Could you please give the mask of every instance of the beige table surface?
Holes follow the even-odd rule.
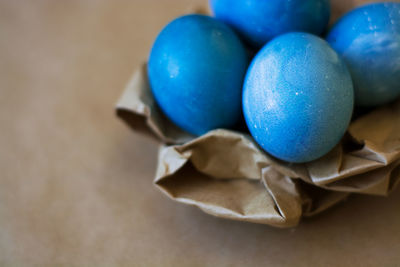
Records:
[[[203,1],[166,0],[106,1],[24,1],[0,0],[0,229],[0,266],[334,266],[400,266],[400,189],[388,198],[364,196],[353,196],[344,203],[314,218],[305,220],[295,229],[276,229],[266,226],[218,219],[205,214],[194,208],[175,203],[165,197],[152,186],[156,157],[157,145],[132,132],[114,116],[113,107],[132,71],[146,58],[153,39],[162,26],[169,20]],[[342,0],[342,4],[350,6],[352,1]]]

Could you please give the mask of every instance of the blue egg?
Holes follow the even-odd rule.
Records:
[[[155,99],[161,109],[171,121],[184,130],[195,135],[200,135],[216,128],[228,128],[233,126],[241,119],[241,99],[243,79],[248,65],[248,59],[246,50],[237,35],[225,24],[211,17],[200,15],[188,15],[176,19],[167,25],[158,36],[151,51],[148,63],[148,73],[150,85]]]
[[[210,6],[216,18],[220,19],[232,27],[249,43],[255,47],[261,47],[273,38],[284,33],[296,31],[308,32],[319,35],[324,32],[328,24],[330,16],[330,4],[329,0],[233,0],[210,0]]]
[[[327,153],[339,142],[346,131],[352,115],[354,95],[350,74],[345,64],[327,42],[313,35],[306,33],[289,33],[276,38],[263,47],[250,64],[245,80],[243,94],[243,110],[246,122],[251,133],[258,144],[268,153],[284,161],[299,163],[311,161],[320,157]]]
[[[335,24],[327,36],[327,40],[330,44],[342,57],[345,61],[351,73],[353,79],[355,95],[355,103],[357,106],[370,107],[387,103],[397,98],[400,94],[400,3],[376,3],[364,6],[354,10],[346,14]]]

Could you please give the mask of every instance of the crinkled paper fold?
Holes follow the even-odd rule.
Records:
[[[220,217],[284,227],[295,226],[303,216],[310,216],[322,211],[346,198],[351,193],[359,193],[377,195],[388,195],[400,181],[400,101],[396,102],[375,110],[353,121],[341,143],[325,156],[312,162],[304,164],[293,164],[282,162],[263,152],[248,134],[222,129],[215,130],[199,137],[191,136],[175,126],[160,112],[151,95],[145,65],[135,73],[117,105],[117,115],[135,130],[160,141],[163,144],[160,149],[155,184],[164,193],[173,200],[198,207],[207,213]]]

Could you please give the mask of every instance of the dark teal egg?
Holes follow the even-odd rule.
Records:
[[[241,120],[241,100],[243,79],[248,65],[248,58],[246,50],[236,34],[225,24],[211,17],[200,15],[188,15],[176,19],[167,25],[158,36],[153,46],[148,63],[148,74],[152,92],[157,103],[166,116],[178,126],[190,133],[197,135],[203,134],[210,130],[217,128],[231,128]]]
[[[261,47],[273,38],[284,33],[296,31],[308,32],[319,35],[324,32],[328,24],[330,16],[330,4],[329,0],[209,0],[210,6],[216,18],[220,19],[232,27],[249,43],[255,47]]]

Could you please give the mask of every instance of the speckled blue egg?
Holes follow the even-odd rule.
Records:
[[[364,6],[354,10],[346,14],[335,24],[327,36],[327,40],[334,49],[340,54],[347,64],[353,79],[355,95],[355,103],[357,106],[370,107],[387,103],[400,96],[400,3],[376,3]]]
[[[216,128],[228,128],[233,126],[241,119],[241,99],[243,79],[248,65],[248,59],[246,50],[235,32],[223,23],[211,17],[200,15],[188,15],[176,19],[166,26],[157,37],[150,54],[148,65],[148,75],[151,88],[155,99],[161,109],[171,121],[184,130],[195,135],[200,135]]]
[[[308,32],[319,35],[323,33],[329,21],[330,15],[330,4],[329,0],[233,0],[209,0],[210,6],[216,18],[220,19],[232,27],[249,43],[255,47],[261,47],[273,38],[284,33],[296,31]]]
[[[251,63],[245,79],[243,94],[243,110],[246,122],[251,133],[258,144],[267,152],[275,157],[285,161],[298,163],[311,161],[322,156],[331,150],[341,139],[349,124],[353,109],[354,94],[350,74],[345,64],[327,42],[316,36],[306,33],[289,33],[276,38],[263,47]]]

